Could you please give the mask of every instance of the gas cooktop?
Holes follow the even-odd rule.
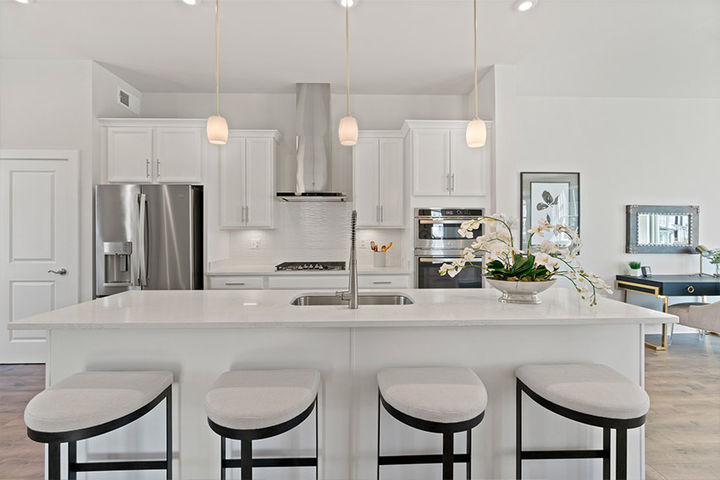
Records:
[[[345,261],[340,261],[338,262],[285,262],[275,266],[276,271],[325,271],[332,270],[336,271],[341,270],[345,270]]]

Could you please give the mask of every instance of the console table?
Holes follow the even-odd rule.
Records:
[[[662,300],[663,311],[667,313],[669,297],[684,296],[703,297],[703,302],[706,302],[706,296],[720,296],[720,278],[707,275],[694,274],[690,275],[650,275],[646,277],[640,277],[621,275],[616,275],[616,287],[624,290],[653,296]],[[662,324],[662,332],[661,345],[654,345],[646,342],[646,346],[655,350],[667,350],[667,324]]]

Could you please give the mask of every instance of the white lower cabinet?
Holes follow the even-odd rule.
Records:
[[[257,276],[245,275],[221,276],[209,275],[208,288],[217,290],[228,289],[265,289],[288,290],[345,290],[348,286],[348,275],[296,275],[277,275]],[[358,284],[360,289],[408,288],[410,283],[410,276],[406,274],[386,275],[359,274]]]
[[[228,143],[220,148],[220,227],[227,229],[250,228],[273,228],[273,212],[275,192],[274,170],[279,132],[275,130],[262,131],[230,130]]]

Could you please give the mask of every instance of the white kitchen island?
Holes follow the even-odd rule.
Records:
[[[320,479],[375,479],[377,412],[376,371],[389,366],[467,366],[473,368],[487,386],[489,402],[485,418],[473,432],[473,479],[514,479],[515,367],[525,363],[594,362],[606,364],[643,386],[644,380],[644,324],[676,323],[677,317],[603,298],[597,307],[588,307],[570,290],[556,287],[542,294],[542,305],[498,304],[496,290],[399,290],[415,304],[396,306],[361,306],[357,311],[338,306],[292,306],[289,301],[306,292],[257,290],[235,291],[134,291],[80,304],[11,323],[12,329],[48,329],[47,385],[82,370],[162,369],[174,371],[174,433],[175,479],[206,480],[219,477],[219,438],[208,427],[204,411],[204,395],[218,375],[227,369],[314,368],[321,371],[323,380],[320,396]],[[110,452],[113,458],[162,456],[164,415],[159,409],[133,425],[78,445],[79,459],[99,460]],[[577,424],[546,411],[525,398],[524,411],[524,445],[530,448],[599,448],[602,443],[601,429]],[[402,425],[383,412],[383,453],[440,453],[441,436],[417,431]],[[524,478],[601,479],[600,460],[525,461]],[[310,455],[314,448],[314,426],[310,420],[282,437],[256,442],[256,453]],[[628,478],[644,478],[644,428],[628,432]],[[440,466],[383,466],[382,479],[437,479],[440,474]],[[312,479],[315,471],[308,469],[257,469],[255,479]],[[127,472],[94,475],[92,479],[163,479],[159,472]],[[456,452],[464,450],[465,436],[457,435]],[[456,465],[456,478],[465,478],[464,466]],[[239,455],[239,445],[234,446],[233,455]],[[239,478],[238,470],[227,478]]]

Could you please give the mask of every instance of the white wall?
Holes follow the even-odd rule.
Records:
[[[12,60],[2,59],[0,63],[0,149],[70,149],[79,151],[80,259],[80,296],[83,301],[91,298],[92,290],[92,147],[93,143],[92,134],[91,62],[79,60]]]

